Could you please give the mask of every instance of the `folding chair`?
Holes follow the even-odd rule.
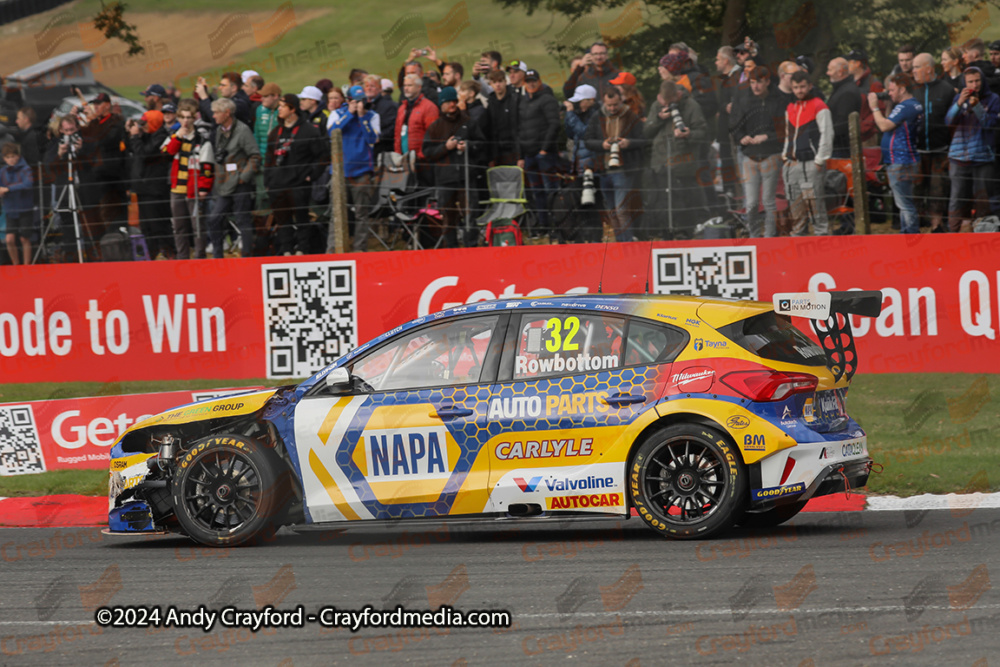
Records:
[[[371,216],[372,220],[386,220],[393,234],[387,241],[373,225],[371,232],[378,242],[388,250],[392,249],[401,236],[405,235],[408,239],[407,244],[414,249],[422,249],[424,245],[421,240],[421,226],[427,224],[431,227],[436,210],[421,205],[433,196],[435,190],[427,188],[416,190],[417,184],[415,169],[415,151],[405,156],[394,152],[386,152],[379,155],[377,192],[375,204]],[[438,239],[435,248],[442,240]]]
[[[479,203],[490,205],[476,221],[482,239],[487,222],[503,219],[516,220],[523,230],[531,220],[531,211],[525,207],[526,201],[524,189],[524,173],[521,168],[514,166],[499,166],[487,169],[487,181],[490,199]]]

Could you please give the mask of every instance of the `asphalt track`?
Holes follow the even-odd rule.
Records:
[[[576,663],[629,666],[670,664],[741,665],[917,664],[984,667],[1000,655],[1000,591],[990,586],[999,569],[1000,509],[901,511],[802,514],[790,526],[758,533],[735,529],[726,539],[696,542],[668,542],[645,529],[639,520],[461,525],[384,525],[321,533],[280,532],[270,545],[216,551],[173,536],[127,539],[104,536],[96,529],[0,529],[0,663],[23,665],[240,664],[244,665],[411,664],[451,665]],[[505,609],[513,613],[513,627],[500,629],[364,629],[356,632],[310,624],[300,629],[211,629],[99,628],[93,610],[104,605],[144,605],[255,609],[271,604],[280,609],[396,607],[421,610],[447,603],[460,610]]]

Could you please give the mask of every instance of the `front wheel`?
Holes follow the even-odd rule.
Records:
[[[222,547],[239,545],[273,535],[280,506],[279,480],[280,460],[272,451],[245,437],[232,435],[210,438],[197,444],[178,461],[171,489],[176,518],[188,536],[205,545]]]
[[[739,452],[726,436],[714,428],[693,424],[678,424],[658,431],[648,438],[634,453],[630,462],[629,475],[632,501],[642,519],[651,527],[665,536],[680,539],[706,538],[727,530],[742,516],[747,496],[747,476]]]

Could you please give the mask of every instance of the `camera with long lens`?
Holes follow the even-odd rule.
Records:
[[[581,200],[581,206],[593,206],[596,202],[596,195],[593,170],[589,169],[586,169],[583,174]]]
[[[616,169],[621,168],[621,157],[619,144],[616,142],[611,144],[610,151],[610,155],[607,161],[607,169]]]
[[[76,150],[76,144],[82,140],[81,135],[77,132],[69,135],[65,134],[61,136],[60,143],[63,145],[67,146],[68,152],[70,156],[75,156]]]
[[[683,120],[680,112],[675,102],[668,107],[674,126],[676,130],[683,133],[687,130],[687,127]]]

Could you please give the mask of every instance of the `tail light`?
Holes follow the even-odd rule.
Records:
[[[757,402],[768,402],[781,401],[797,393],[814,393],[818,384],[818,377],[808,374],[761,370],[763,371],[742,371],[732,372],[722,377],[721,381],[739,394]]]

